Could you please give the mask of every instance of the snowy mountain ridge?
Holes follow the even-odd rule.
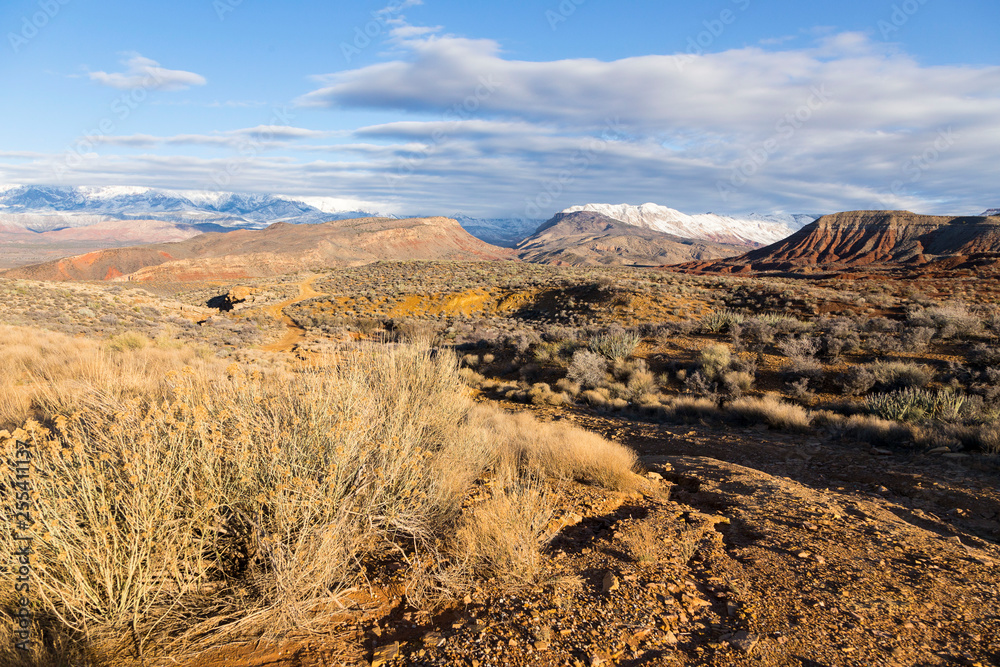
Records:
[[[595,212],[634,226],[664,232],[678,237],[754,247],[772,244],[789,236],[818,217],[810,215],[773,214],[769,215],[751,214],[744,216],[719,215],[712,213],[690,215],[665,206],[649,203],[639,205],[587,204],[568,208],[561,212],[565,214],[581,211]]]
[[[130,186],[86,187],[45,186],[0,186],[0,215],[7,225],[19,225],[29,231],[41,232],[70,227],[88,226],[94,223],[95,216],[118,219],[150,219],[216,227],[258,229],[279,221],[306,224],[320,223],[333,219],[380,215],[372,211],[337,207],[337,202],[360,203],[332,198],[316,198],[321,207],[288,196],[264,194],[198,191],[178,191]]]

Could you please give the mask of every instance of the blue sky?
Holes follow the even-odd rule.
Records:
[[[575,0],[529,1],[383,0],[266,3],[262,0],[100,0],[6,0],[0,7],[0,70],[8,102],[0,107],[0,184],[133,185],[185,189],[253,191],[334,198],[386,212],[546,217],[567,206],[589,202],[664,204],[688,212],[822,212],[863,208],[904,208],[927,213],[974,213],[1000,204],[995,182],[1000,145],[1000,4],[993,0],[832,1],[728,0],[697,2]]]

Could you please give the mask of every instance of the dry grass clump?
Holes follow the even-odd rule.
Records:
[[[851,438],[874,445],[896,445],[913,442],[916,434],[913,427],[896,422],[883,419],[870,415],[856,415],[846,416],[827,411],[821,411],[816,416],[817,425],[826,426],[829,430],[838,435]]]
[[[765,423],[774,428],[792,430],[808,430],[812,420],[807,410],[800,406],[782,401],[777,395],[769,394],[761,398],[747,397],[736,399],[727,404],[725,408],[727,413],[749,423]]]
[[[23,327],[0,326],[0,416],[0,428],[11,429],[32,417],[38,418],[57,413],[72,413],[96,387],[115,400],[141,396],[151,399],[163,399],[168,391],[163,378],[169,370],[189,366],[199,375],[210,376],[223,374],[224,362],[204,354],[195,347],[118,346],[113,343],[103,345],[91,339],[75,338],[59,333]]]
[[[720,411],[717,402],[713,399],[705,397],[687,396],[679,396],[671,399],[662,409],[663,417],[669,420],[686,422],[719,417]]]
[[[170,638],[178,644],[266,626],[275,631],[300,621],[361,577],[364,566],[394,552],[437,563],[431,571],[465,571],[480,576],[504,570],[511,581],[530,581],[537,570],[537,553],[548,511],[543,488],[545,478],[578,479],[617,489],[636,489],[645,481],[631,472],[636,460],[632,451],[580,430],[473,405],[452,356],[412,347],[361,347],[302,373],[188,366],[163,373],[173,355],[155,364],[154,347],[115,353],[82,342],[68,351],[89,359],[88,371],[69,375],[80,386],[71,403],[37,402],[30,407],[42,421],[29,420],[12,433],[0,431],[0,455],[10,458],[18,440],[29,443],[35,453],[33,473],[36,550],[32,582],[41,604],[39,617],[52,646],[68,637],[76,645],[152,653]],[[468,514],[461,512],[475,481],[490,479],[494,491]],[[0,573],[0,610],[13,610],[11,573]],[[30,351],[22,350],[21,375],[42,386],[63,377],[23,370]],[[114,385],[133,364],[140,364],[139,383],[124,392]],[[0,525],[0,549],[14,553],[12,526]],[[0,662],[14,660],[9,643],[0,649]]]
[[[551,505],[543,490],[530,485],[496,494],[482,503],[464,517],[458,526],[454,540],[454,552],[460,568],[473,575],[484,578],[495,578],[508,584],[521,585],[535,583],[541,567],[540,548],[546,544],[548,536],[545,531],[552,514]]]
[[[564,480],[573,480],[597,485],[611,490],[632,491],[646,488],[648,482],[635,473],[637,457],[634,451],[597,435],[566,424],[554,422],[540,422],[531,415],[524,413],[509,415],[492,408],[478,407],[469,415],[469,421],[497,437],[497,454],[500,459],[517,463],[513,466],[525,473],[543,478],[548,477]]]

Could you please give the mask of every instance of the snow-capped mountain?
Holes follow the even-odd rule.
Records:
[[[992,216],[1000,216],[1000,208],[991,208],[980,214],[987,217]]]
[[[139,220],[156,220],[192,224],[206,230],[222,228],[261,228],[278,221],[306,224],[321,223],[332,219],[371,216],[373,212],[354,210],[325,210],[291,197],[267,194],[163,190],[141,187],[85,187],[9,186],[0,190],[0,224],[41,232],[64,228],[89,226],[102,219]]]
[[[632,205],[592,204],[571,207],[561,212],[566,214],[581,211],[595,212],[634,226],[664,232],[678,237],[754,247],[772,244],[789,236],[807,224],[815,220],[817,216],[807,215],[770,215],[752,214],[744,216],[729,216],[710,213],[690,215],[664,206],[648,203],[637,206]]]

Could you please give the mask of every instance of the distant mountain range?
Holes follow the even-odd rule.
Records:
[[[980,214],[987,217],[994,216],[1000,216],[1000,208],[991,208]]]
[[[328,197],[293,197],[285,195],[197,191],[181,191],[129,186],[100,187],[32,186],[0,186],[0,268],[29,264],[57,257],[122,246],[183,240],[205,232],[262,229],[274,223],[318,224],[334,220],[366,217],[395,218],[375,210],[345,210],[345,200]],[[815,216],[762,215],[724,216],[712,214],[690,215],[653,203],[640,206],[598,204],[587,204],[564,210],[562,214],[584,211],[600,214],[625,225],[710,244],[758,247],[788,236]],[[460,214],[454,218],[473,236],[495,246],[513,248],[548,223],[542,220],[523,218],[479,218]],[[660,257],[676,256],[676,247]],[[618,230],[627,235],[629,229]]]
[[[108,219],[131,220],[157,220],[184,224],[205,231],[220,231],[226,229],[261,229],[279,220],[299,224],[314,224],[336,219],[344,219],[379,214],[372,211],[326,211],[302,201],[278,195],[217,192],[158,190],[144,187],[90,187],[12,186],[0,191],[0,224],[9,232],[22,231],[43,232],[70,227],[84,227]]]

